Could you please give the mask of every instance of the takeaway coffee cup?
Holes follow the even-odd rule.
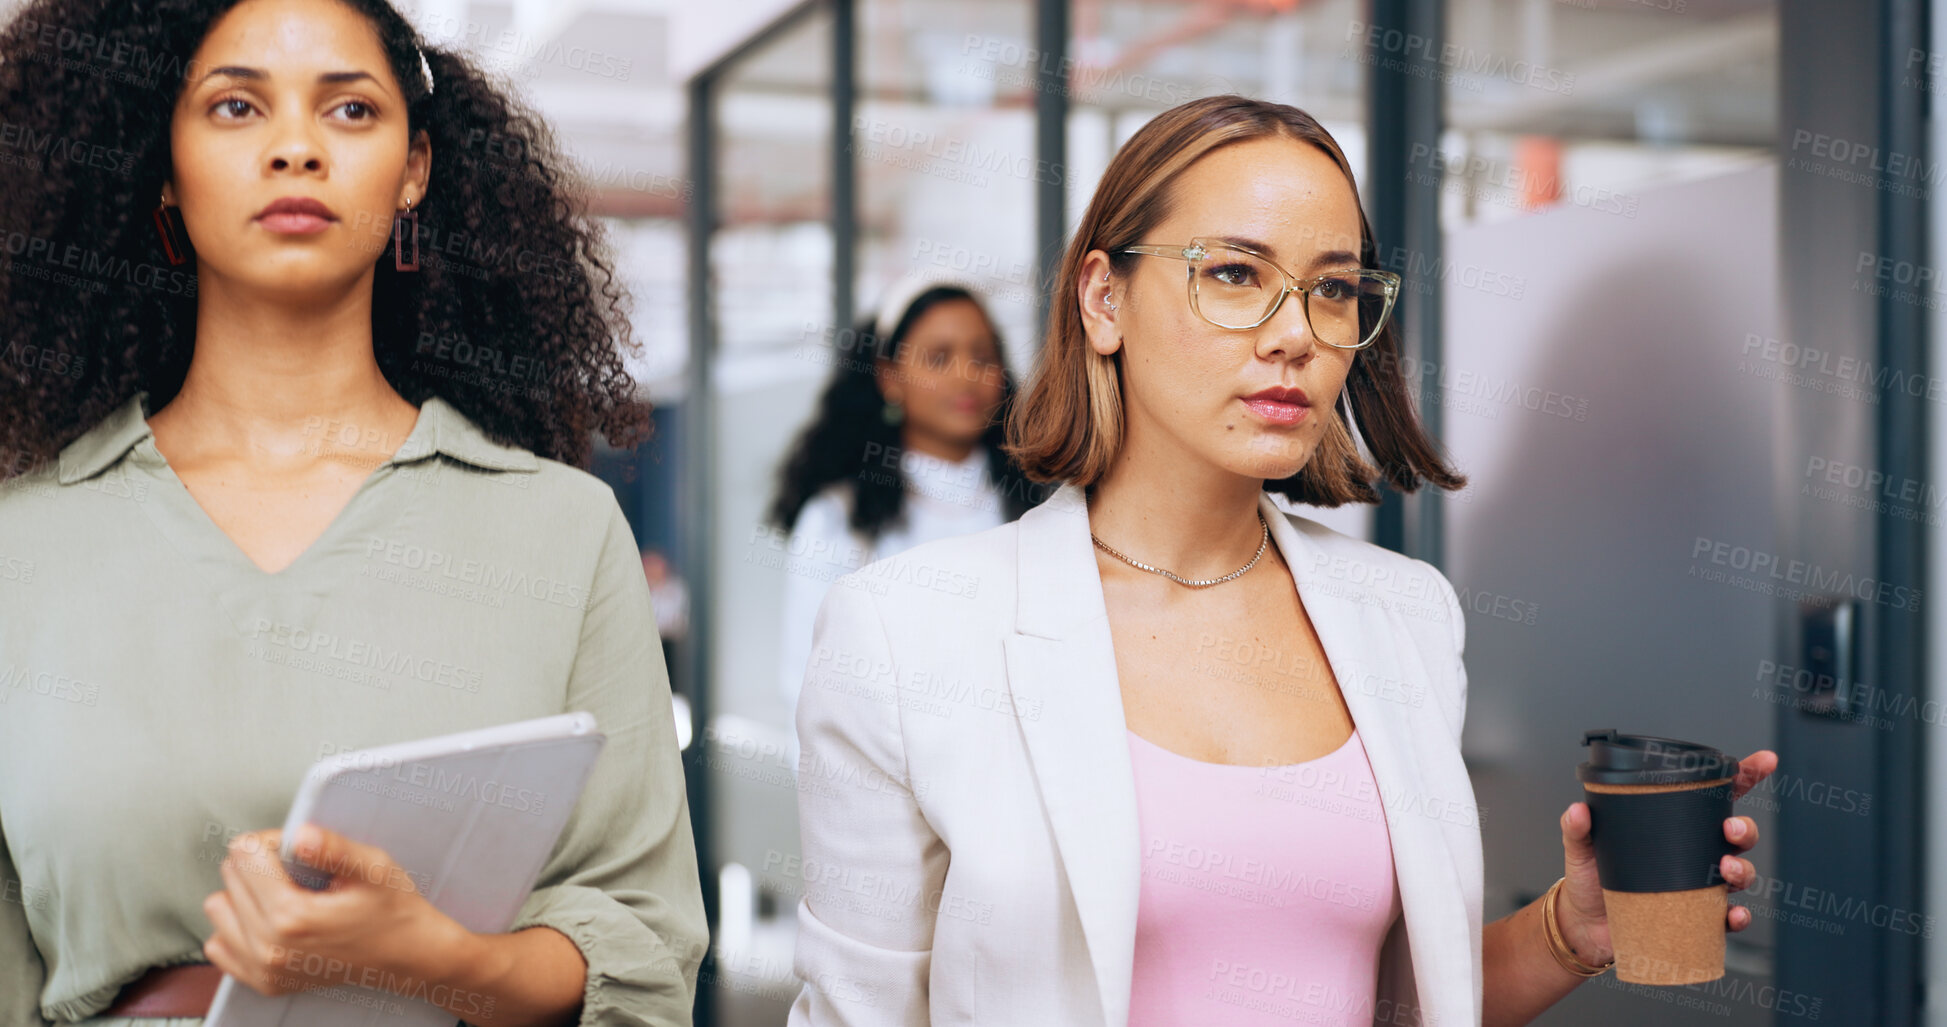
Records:
[[[1732,811],[1731,789],[1739,761],[1725,753],[1696,743],[1603,730],[1584,733],[1590,759],[1577,768],[1591,815],[1591,832],[1619,980],[1661,986],[1713,981],[1723,976],[1728,889],[1719,872],[1720,857],[1735,850],[1724,837],[1722,824]]]

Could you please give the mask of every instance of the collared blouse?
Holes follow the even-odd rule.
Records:
[[[218,868],[235,833],[281,826],[306,768],[328,754],[572,711],[593,712],[608,740],[563,835],[511,929],[548,925],[574,940],[589,965],[581,1024],[688,1024],[706,928],[666,669],[633,535],[609,487],[584,472],[493,441],[451,405],[431,397],[395,454],[377,466],[322,535],[285,570],[261,571],[203,511],[157,450],[139,393],[42,468],[0,484],[0,1024],[84,1019],[109,1005],[121,987],[153,966],[203,961],[204,897],[224,887]],[[356,427],[318,424],[319,438]]]

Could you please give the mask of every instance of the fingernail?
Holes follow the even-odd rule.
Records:
[[[1743,838],[1746,828],[1743,821],[1734,819],[1730,823],[1730,834],[1733,839]]]

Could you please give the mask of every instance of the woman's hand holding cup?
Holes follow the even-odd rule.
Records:
[[[1614,953],[1591,833],[1591,814],[1586,802],[1573,802],[1560,817],[1565,861],[1564,879],[1556,909],[1562,935],[1579,960],[1593,966],[1611,962]],[[1742,759],[1732,784],[1732,799],[1740,798],[1777,769],[1778,756],[1770,750],[1761,750]],[[1757,873],[1752,861],[1729,853],[1720,859],[1719,872],[1733,893],[1755,884]],[[1750,850],[1760,840],[1757,826],[1749,816],[1732,816],[1721,823],[1727,843],[1740,853]],[[1753,917],[1748,908],[1731,904],[1726,912],[1726,929],[1732,933],[1749,927]]]

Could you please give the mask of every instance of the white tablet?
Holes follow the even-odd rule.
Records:
[[[292,859],[296,830],[310,822],[385,850],[433,905],[474,933],[506,931],[528,897],[567,820],[605,740],[591,714],[579,712],[335,755],[315,764],[306,775],[282,831],[286,870],[307,887],[324,887],[326,879]],[[318,960],[339,983],[298,994],[267,997],[226,975],[204,1023],[213,1027],[449,1027],[459,1018],[434,1003],[440,996],[429,983],[394,980],[374,988],[376,971],[354,966],[338,971]]]

